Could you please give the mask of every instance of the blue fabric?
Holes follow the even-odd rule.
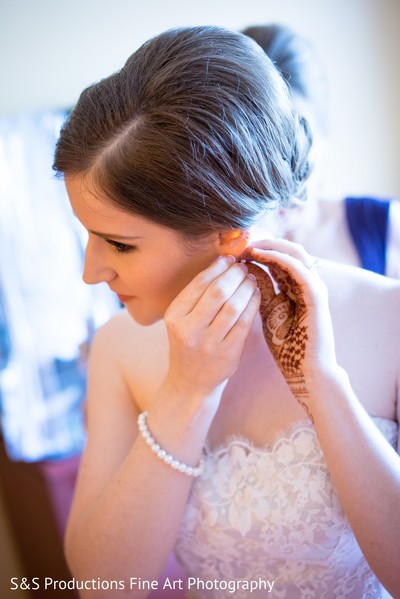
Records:
[[[349,230],[359,256],[362,268],[384,275],[386,268],[386,260],[388,229],[388,223],[390,200],[385,200],[369,197],[347,197],[345,200],[346,217]]]
[[[6,318],[6,314],[1,287],[0,288],[0,370],[4,369],[7,365],[9,361],[10,356],[11,346]],[[1,395],[0,396],[0,406],[1,404]],[[1,393],[1,387],[0,392]]]

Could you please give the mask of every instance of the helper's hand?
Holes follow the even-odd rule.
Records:
[[[256,278],[252,275],[248,276],[247,265],[236,263],[234,257],[221,257],[194,278],[172,302],[165,315],[165,321],[168,333],[170,346],[170,363],[166,380],[169,386],[188,396],[208,396],[225,384],[238,366],[246,340],[260,306],[260,294],[256,286]]]
[[[274,358],[293,394],[313,421],[309,403],[310,387],[317,378],[317,372],[331,370],[336,364],[333,334],[326,287],[314,269],[315,261],[301,246],[285,240],[258,242],[248,249],[242,257],[247,260],[249,271],[255,275],[261,292],[261,300],[260,313],[262,318],[264,335]],[[269,276],[264,269],[254,263],[260,263],[268,268]],[[270,277],[275,281],[275,288]]]

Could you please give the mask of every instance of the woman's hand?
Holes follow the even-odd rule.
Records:
[[[315,261],[301,246],[285,240],[258,242],[246,250],[243,258],[251,262],[247,263],[249,271],[255,275],[261,292],[261,302],[260,311],[262,319],[264,335],[274,358],[293,394],[313,421],[309,403],[310,383],[319,371],[332,369],[336,363],[333,334],[326,287],[313,268]],[[258,262],[268,268],[270,276],[259,266],[253,263]]]
[[[165,315],[165,321],[168,333],[170,346],[170,363],[166,381],[169,386],[189,396],[208,396],[226,382],[236,369],[240,360],[246,339],[260,307],[260,296],[254,275],[249,276],[247,266],[236,262],[233,256],[219,258],[206,269],[197,275],[172,302]]]

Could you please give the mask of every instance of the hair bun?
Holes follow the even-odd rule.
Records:
[[[302,201],[306,199],[307,195],[307,190],[306,183],[312,169],[312,164],[310,158],[310,151],[312,144],[312,134],[310,126],[304,116],[296,112],[294,115],[295,120],[296,132],[291,161],[291,165],[293,176],[293,197]]]

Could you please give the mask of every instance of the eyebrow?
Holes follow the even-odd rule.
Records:
[[[92,234],[100,237],[106,239],[127,240],[131,240],[140,239],[143,237],[139,236],[127,236],[115,234],[111,234],[89,230],[87,231]]]

